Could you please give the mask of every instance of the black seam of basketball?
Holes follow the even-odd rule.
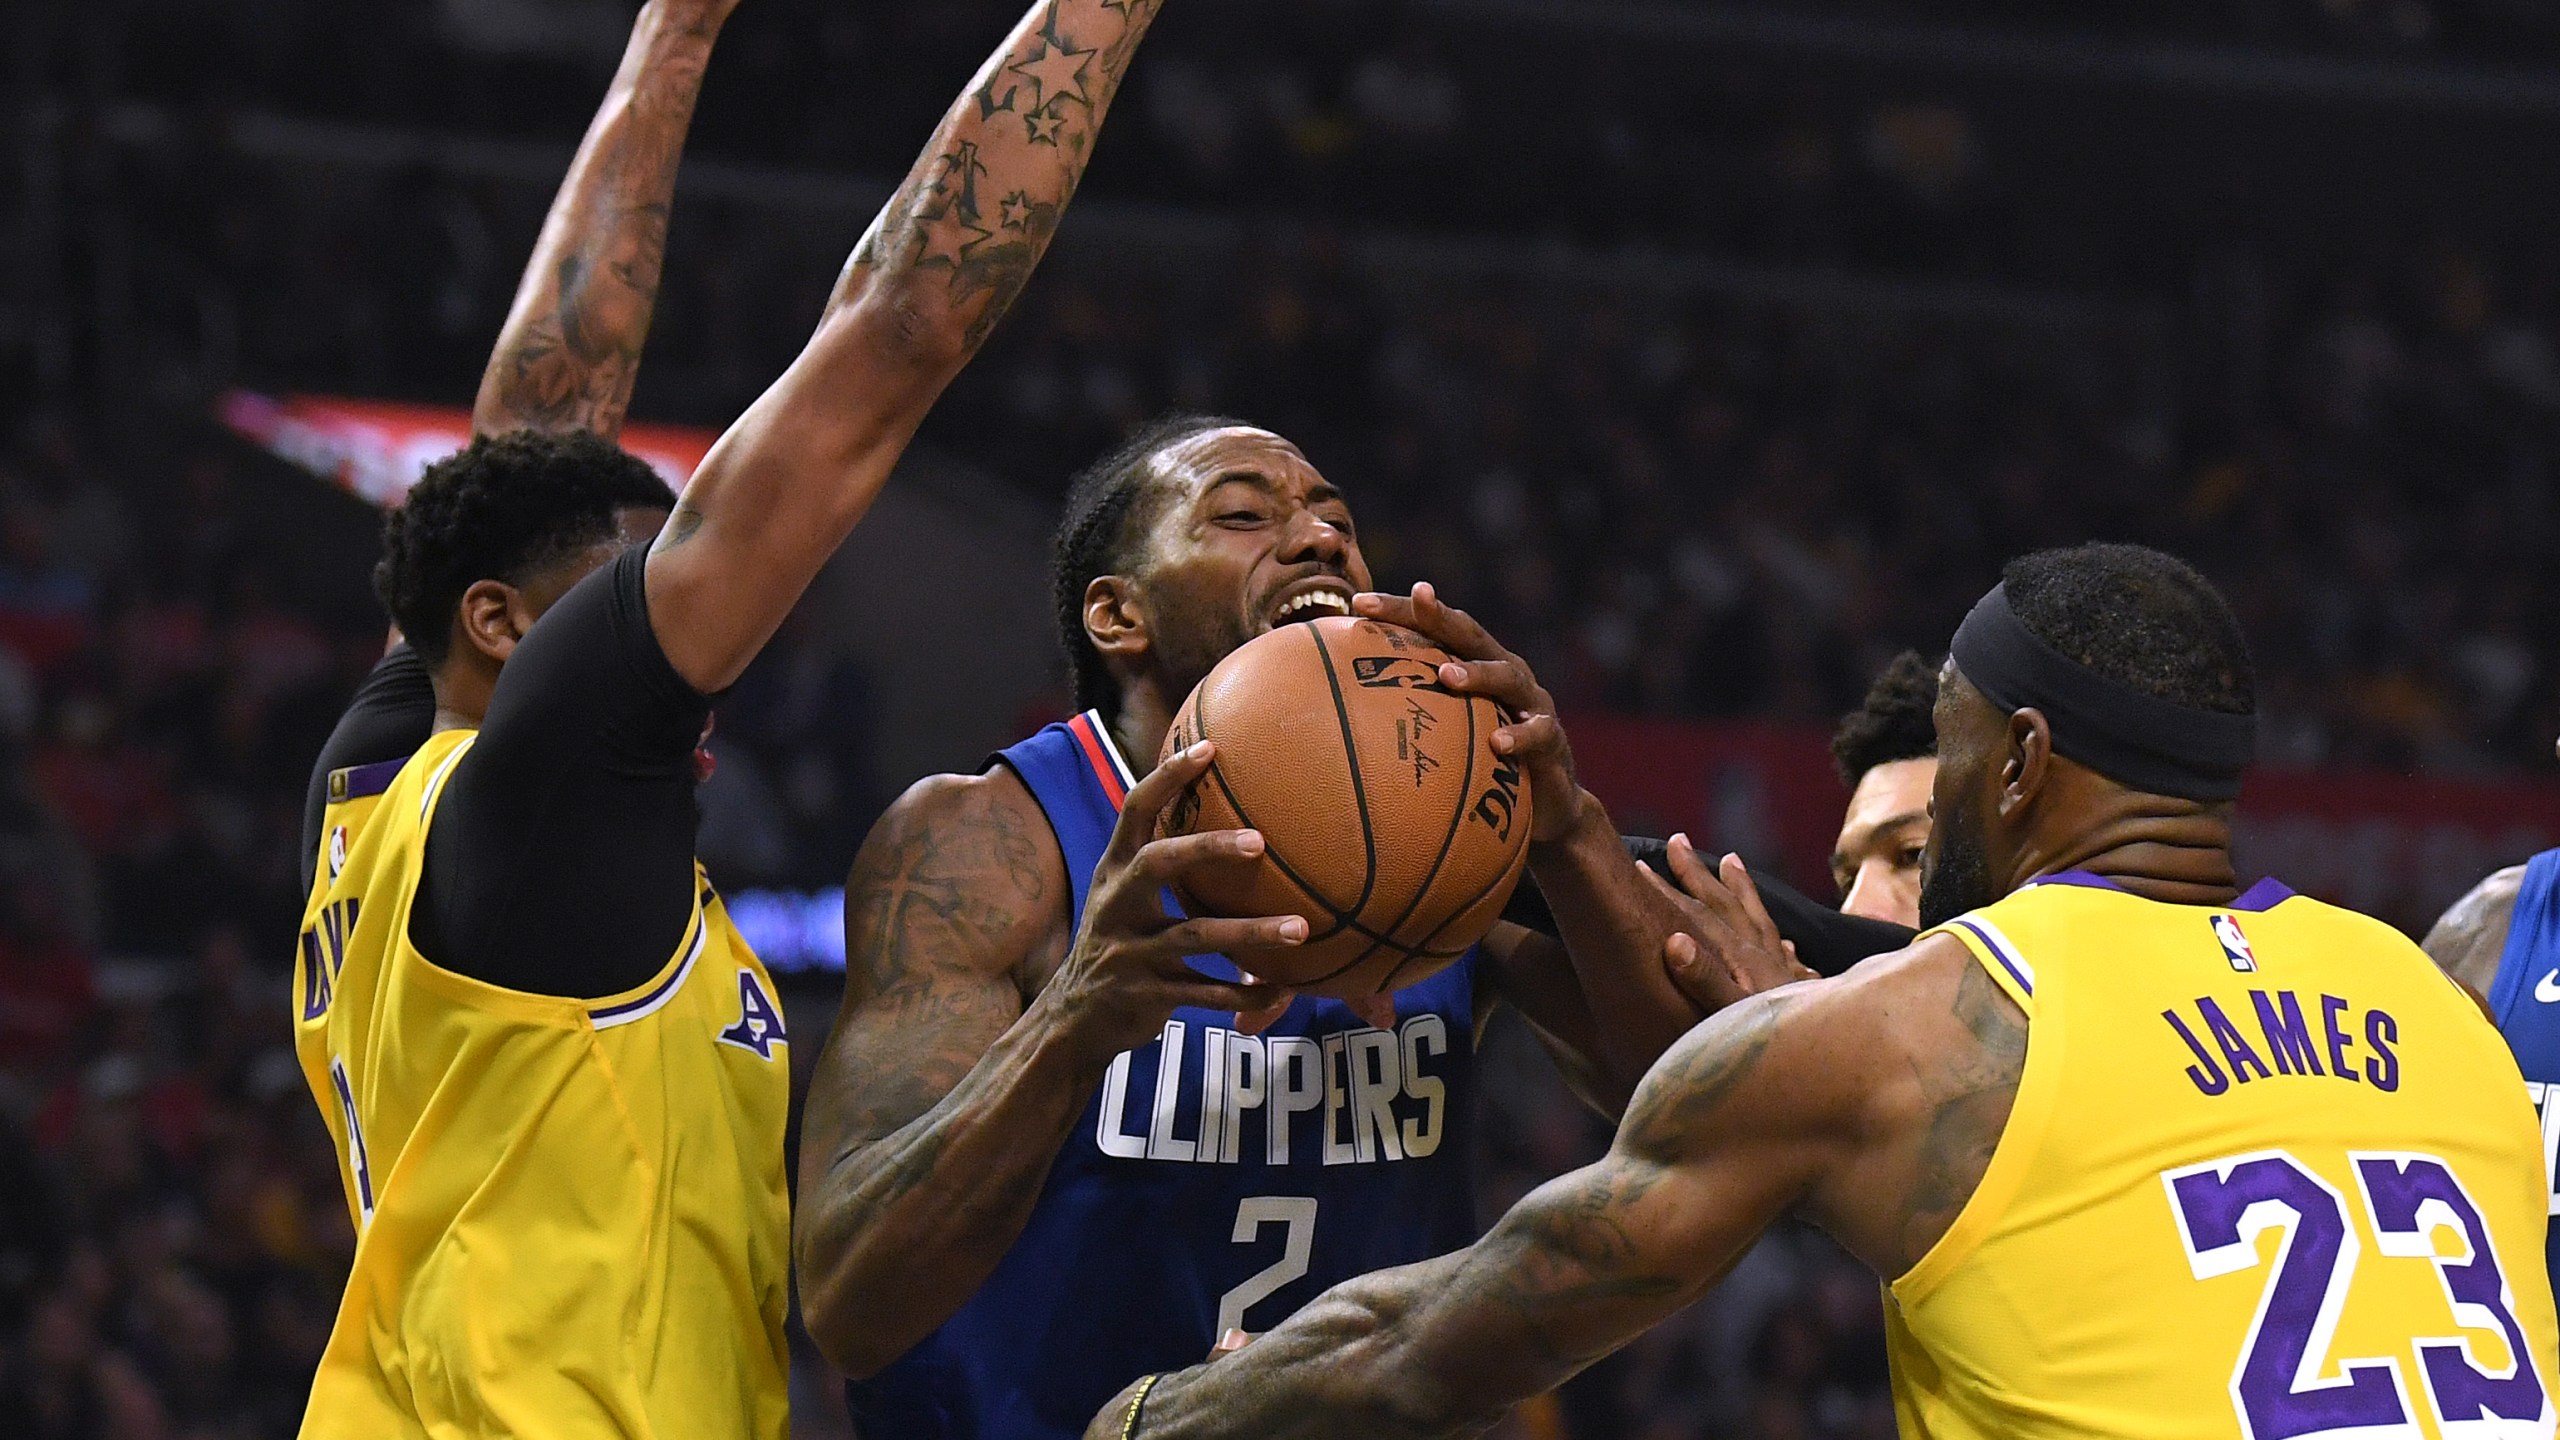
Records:
[[[1507,876],[1516,883],[1517,875],[1525,869],[1525,860],[1517,871],[1508,859],[1491,882],[1450,911],[1449,919],[1424,937],[1421,947],[1407,947],[1409,956],[1391,972],[1382,986],[1381,994],[1420,958],[1462,955],[1466,951],[1440,952],[1428,949],[1429,942],[1437,938],[1453,923],[1501,886]],[[1515,857],[1524,854],[1531,840],[1525,829],[1513,852]],[[1533,825],[1537,796],[1532,792],[1530,798]]]
[[[1338,730],[1344,742],[1344,751],[1364,843],[1364,880],[1359,897],[1350,911],[1353,916],[1361,914],[1374,893],[1378,870],[1374,827],[1367,805],[1356,739],[1349,724],[1347,705],[1340,688],[1339,679],[1318,622],[1305,627],[1318,652],[1320,662],[1336,712]]]
[[[1468,812],[1467,801],[1472,794],[1477,724],[1475,698],[1461,696],[1466,723],[1465,742],[1466,767],[1458,797],[1440,847],[1428,870],[1401,913],[1382,927],[1387,936],[1397,935],[1430,894],[1432,885],[1443,868]],[[1415,957],[1411,948],[1400,942],[1389,941],[1395,948],[1408,951],[1406,957],[1393,968],[1377,993],[1386,993],[1394,977],[1412,964]],[[1452,918],[1483,897],[1481,892],[1450,914]],[[1447,927],[1445,921],[1422,938],[1426,941]],[[1364,954],[1359,964],[1370,958]]]
[[[1315,905],[1333,918],[1334,926],[1320,934],[1311,932],[1302,944],[1332,938],[1347,929],[1356,929],[1356,910],[1342,910],[1290,866],[1266,838],[1264,856]],[[1213,758],[1208,775],[1215,780],[1242,828],[1256,829],[1246,808],[1223,776],[1219,762]],[[1204,697],[1192,707],[1201,740],[1210,740]]]

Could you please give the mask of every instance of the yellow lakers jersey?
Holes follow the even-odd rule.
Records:
[[[2363,1440],[2550,1440],[2560,1333],[2542,1255],[2547,1194],[2541,1132],[2507,1049],[2476,1006],[2403,937],[2379,922],[2265,885],[2223,908],[2158,904],[2077,875],[2035,886],[1945,926],[2029,1015],[2029,1048],[2012,1115],[1978,1190],[1940,1243],[1888,1289],[1888,1331],[1901,1433],[1933,1440],[2359,1437]]]
[[[782,1437],[786,1432],[788,1222],[782,1151],[789,1073],[775,988],[697,871],[697,909],[681,947],[646,986],[593,1002],[513,992],[437,967],[409,943],[409,919],[439,790],[475,734],[440,732],[409,761],[335,773],[297,965],[299,1060],[335,1140],[358,1240],[351,1277],[315,1379],[302,1433],[311,1440],[399,1437]]]

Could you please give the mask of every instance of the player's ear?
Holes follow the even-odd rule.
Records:
[[[474,582],[463,594],[457,618],[460,641],[497,663],[503,664],[535,618],[520,592],[501,581],[486,579]]]
[[[2053,755],[2050,723],[2040,710],[2028,707],[2009,716],[2006,740],[2007,752],[2002,762],[2000,812],[2005,817],[2023,810],[2042,792],[2051,776]]]
[[[1145,654],[1151,644],[1134,587],[1126,577],[1104,575],[1091,580],[1084,597],[1083,620],[1088,639],[1103,656],[1133,660]]]

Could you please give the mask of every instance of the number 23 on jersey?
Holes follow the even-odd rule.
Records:
[[[2241,1274],[2262,1270],[2252,1320],[2237,1341],[2229,1394],[2246,1440],[2424,1440],[2552,1440],[2556,1415],[2544,1380],[2552,1357],[2534,1357],[2479,1207],[2444,1159],[2410,1152],[2352,1153],[2348,1158],[2357,1194],[2351,1198],[2291,1153],[2271,1149],[2168,1171],[2161,1176],[2193,1276],[2208,1285],[2244,1285]],[[2443,1304],[2410,1303],[2417,1267],[2430,1267]],[[2342,1335],[2352,1302],[2366,1318]],[[2405,1274],[2380,1274],[2384,1267],[2414,1267]],[[2420,1407],[2435,1424],[2422,1429]],[[2364,1255],[2366,1233],[2376,1253]]]

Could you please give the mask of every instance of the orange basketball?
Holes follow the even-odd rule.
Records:
[[[1256,863],[1202,867],[1176,888],[1191,915],[1234,918],[1301,914],[1311,927],[1305,944],[1233,955],[1252,974],[1315,994],[1348,997],[1393,991],[1427,978],[1481,939],[1509,900],[1525,865],[1533,802],[1517,764],[1492,752],[1489,739],[1503,719],[1492,701],[1458,695],[1442,685],[1437,667],[1452,657],[1414,631],[1368,620],[1330,617],[1282,626],[1233,652],[1201,682],[1178,713],[1166,742],[1167,757],[1205,738],[1218,746],[1213,768],[1169,807],[1161,828],[1168,835],[1251,827],[1263,834],[1267,850]]]

